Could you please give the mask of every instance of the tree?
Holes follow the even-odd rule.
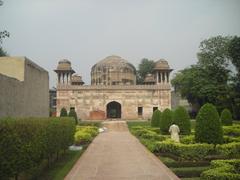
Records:
[[[60,115],[60,117],[67,117],[68,116],[66,108],[63,107],[61,110]]]
[[[171,126],[172,122],[172,114],[171,110],[167,108],[167,109],[164,110],[161,115],[160,124],[160,129],[163,134],[168,134],[169,132],[169,127]]]
[[[201,107],[201,108],[196,118],[195,137],[196,142],[201,143],[217,144],[221,144],[223,141],[223,132],[221,122],[216,107],[212,104],[208,103]]]
[[[227,107],[231,107],[232,105],[229,94],[230,89],[229,88],[228,83],[231,77],[229,68],[230,57],[228,52],[228,48],[231,41],[231,37],[227,37],[217,36],[218,37],[213,37],[203,41],[200,44],[200,52],[197,54],[198,60],[197,64],[183,70],[176,74],[175,78],[173,78],[172,83],[177,91],[179,91],[181,95],[188,99],[189,103],[196,107],[200,107],[206,103],[211,103],[217,106],[220,111]]]
[[[236,68],[237,72],[235,76],[232,79],[232,81],[230,85],[231,94],[230,94],[232,105],[232,111],[235,119],[240,119],[240,110],[239,112],[240,106],[240,37],[235,36],[231,41],[229,47],[229,54],[231,58],[232,63]]]
[[[142,62],[138,65],[137,76],[137,83],[139,84],[143,84],[144,82],[144,80],[145,78],[148,73],[152,73],[153,71],[153,67],[154,69],[155,64],[153,60],[150,60],[146,58],[144,58],[140,61]]]
[[[232,116],[231,112],[227,109],[224,109],[221,114],[221,121],[222,125],[231,126],[232,124]]]
[[[180,133],[183,134],[190,134],[191,132],[191,128],[190,117],[188,113],[184,107],[180,106],[179,107],[178,106],[174,112],[173,117],[173,123],[179,126],[180,130]]]
[[[151,122],[151,126],[154,127],[159,127],[160,125],[161,111],[157,109],[157,110],[154,111],[152,117]]]
[[[78,119],[77,114],[75,110],[76,109],[70,109],[68,116],[71,117],[73,117],[75,119],[75,123],[78,124]]]
[[[8,33],[5,29],[5,31],[0,32],[0,57],[5,56],[7,56],[7,52],[3,50],[5,49],[2,48],[3,39],[9,37],[10,36],[9,31]]]

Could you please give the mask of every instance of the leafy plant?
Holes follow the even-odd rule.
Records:
[[[221,121],[223,125],[230,126],[232,125],[232,116],[231,112],[227,109],[224,109],[221,114]]]
[[[151,126],[154,127],[159,127],[160,125],[161,111],[157,109],[157,110],[154,111],[152,117],[151,122]]]
[[[163,134],[168,134],[169,132],[169,127],[171,126],[172,122],[172,113],[170,109],[166,109],[162,112],[161,116],[160,125],[160,129]]]
[[[223,141],[223,132],[221,122],[219,118],[219,116],[215,106],[211,104],[208,103],[201,107],[201,108],[196,118],[195,137],[196,142],[202,143],[217,144],[221,144]]]

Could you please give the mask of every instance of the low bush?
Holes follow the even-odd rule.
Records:
[[[74,136],[75,140],[75,144],[77,145],[81,145],[85,144],[90,143],[93,139],[98,133],[98,128],[94,126],[77,126],[76,128],[76,132]]]
[[[232,126],[223,126],[223,133],[224,135],[233,136],[240,136],[240,125],[234,125]]]
[[[201,179],[206,180],[239,180],[240,178],[240,160],[238,159],[234,159],[236,160],[215,160],[211,162],[211,169],[208,170],[203,172],[201,175]]]
[[[223,135],[224,143],[225,144],[235,142],[240,142],[240,137],[224,136]]]
[[[0,179],[8,179],[11,177],[17,178],[21,173],[26,172],[39,166],[40,166],[44,159],[48,159],[49,164],[54,156],[58,155],[60,151],[65,150],[73,143],[73,139],[75,128],[75,124],[73,119],[65,118],[24,118],[18,119],[9,118],[5,119],[0,119],[0,124]]]
[[[184,144],[195,144],[195,137],[192,135],[187,135],[189,136],[184,136],[180,138],[180,142]]]
[[[173,116],[173,123],[179,126],[180,130],[180,134],[184,134],[187,135],[191,133],[191,128],[190,117],[188,113],[184,107],[180,106],[174,111]]]
[[[216,154],[222,156],[220,157],[229,158],[240,158],[240,142],[233,142],[231,143],[219,145],[216,146]]]

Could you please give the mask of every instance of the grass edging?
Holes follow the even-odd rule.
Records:
[[[51,167],[48,169],[46,171],[42,176],[37,179],[41,180],[57,180],[64,179],[64,177],[68,174],[75,164],[80,157],[86,149],[87,149],[88,145],[85,145],[82,150],[78,151],[73,151],[67,150],[65,155]]]

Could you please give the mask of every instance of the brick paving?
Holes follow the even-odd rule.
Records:
[[[169,169],[155,156],[144,147],[134,136],[130,134],[127,127],[126,122],[122,121],[118,121],[114,122],[110,121],[105,123],[104,126],[108,128],[107,132],[102,133],[97,136],[77,162],[69,173],[65,178],[65,180],[179,180],[179,178]]]

